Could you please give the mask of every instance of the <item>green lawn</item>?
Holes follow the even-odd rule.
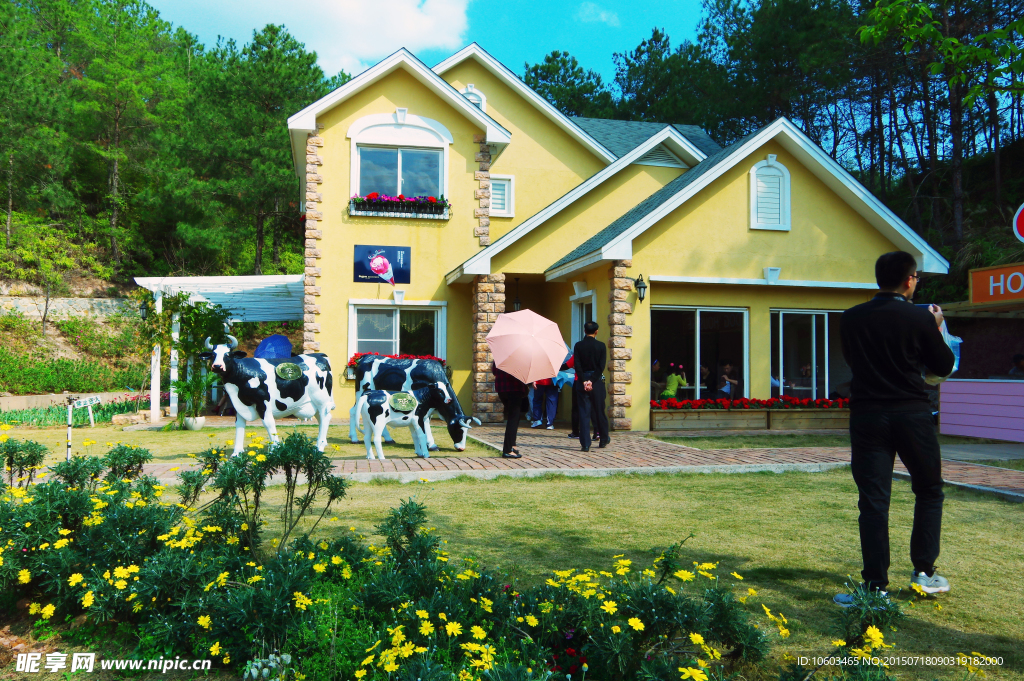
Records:
[[[72,438],[72,454],[102,456],[108,449],[107,443],[135,444],[152,451],[154,463],[190,462],[188,455],[202,450],[214,444],[223,446],[234,437],[234,428],[209,428],[199,431],[170,431],[148,430],[124,431],[120,428],[108,424],[89,428],[74,428]],[[41,442],[51,449],[45,461],[49,466],[66,457],[66,427],[34,428],[17,427],[7,432],[10,437]],[[328,455],[333,459],[365,458],[364,444],[350,444],[348,426],[330,426],[328,433]],[[500,453],[469,438],[465,454],[456,452],[445,428],[435,424],[433,431],[435,440],[442,449],[431,456],[496,456]],[[397,445],[385,446],[385,456],[414,457],[411,437],[408,428],[392,429]],[[295,429],[315,438],[319,429],[315,425],[278,427],[278,433],[282,439]],[[266,438],[266,430],[261,426],[247,428],[246,433]],[[86,441],[95,441],[96,444],[85,446]]]
[[[530,583],[541,581],[554,569],[593,567],[606,570],[617,554],[625,554],[640,566],[654,559],[652,551],[695,533],[685,546],[689,560],[719,562],[720,576],[737,570],[745,579],[741,582],[725,577],[741,593],[751,586],[759,593],[745,605],[755,620],[773,631],[762,610],[762,604],[787,616],[793,636],[783,641],[774,636],[773,657],[827,654],[834,634],[831,627],[836,609],[831,600],[849,575],[859,576],[860,564],[855,487],[847,470],[822,473],[719,475],[645,475],[598,478],[472,479],[405,485],[394,483],[355,484],[317,536],[353,527],[369,536],[388,508],[411,495],[427,505],[431,523],[448,542],[445,548],[457,556],[473,556],[487,565]],[[895,654],[945,656],[974,652],[1003,657],[1006,664],[993,675],[999,679],[1024,680],[1024,621],[1020,616],[1024,535],[1024,506],[949,487],[943,525],[943,548],[938,567],[951,580],[952,592],[907,608],[909,619],[898,633],[885,632]],[[903,588],[903,601],[911,567],[907,553],[914,501],[908,482],[893,482],[891,589]],[[894,666],[901,679],[963,679],[962,672],[949,666]],[[280,489],[270,490],[266,517],[273,522],[280,505]]]
[[[1021,471],[1024,471],[1024,460],[1018,459],[1014,460],[987,460],[969,461],[969,463],[973,463]]]

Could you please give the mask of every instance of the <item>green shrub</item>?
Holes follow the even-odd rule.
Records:
[[[10,438],[6,434],[0,435],[0,457],[8,474],[8,485],[13,486],[28,487],[36,476],[36,472],[41,466],[48,450],[46,446],[35,441],[27,440],[23,441]],[[10,428],[6,424],[1,428]]]
[[[119,314],[110,316],[102,323],[91,317],[75,316],[53,321],[55,325],[70,344],[92,356],[113,359],[132,357],[140,342],[140,318],[136,315]]]
[[[141,363],[128,365],[122,368],[111,368],[94,361],[62,359],[41,359],[37,356],[16,354],[5,348],[0,348],[0,390],[19,395],[70,392],[98,392],[118,390],[141,385],[148,379],[149,367]]]

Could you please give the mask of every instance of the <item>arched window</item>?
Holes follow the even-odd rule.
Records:
[[[789,231],[791,227],[790,194],[790,175],[787,169],[777,161],[776,155],[770,153],[766,160],[755,164],[750,171],[750,229]]]
[[[467,84],[466,88],[462,92],[463,96],[482,111],[486,113],[486,96],[481,92],[475,88],[474,84]]]
[[[374,114],[360,118],[351,125],[347,135],[351,142],[351,194],[361,196],[375,192],[392,196],[436,196],[447,195],[447,176],[449,148],[454,139],[446,127],[437,121],[409,114],[406,108],[398,108],[394,114]]]

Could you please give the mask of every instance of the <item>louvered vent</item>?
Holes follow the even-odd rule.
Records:
[[[642,165],[679,168],[687,168],[688,166],[684,163],[663,145],[658,145],[638,160],[636,163]]]
[[[757,183],[757,224],[782,224],[782,207],[781,203],[782,177],[778,171],[770,168],[762,168],[757,173],[756,179]]]

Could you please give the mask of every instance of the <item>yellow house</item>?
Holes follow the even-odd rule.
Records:
[[[608,405],[613,429],[649,430],[649,403],[664,372],[681,367],[688,381],[677,397],[823,397],[840,390],[849,377],[838,344],[838,313],[874,295],[874,259],[897,248],[915,254],[922,272],[946,273],[949,263],[788,120],[782,118],[724,149],[694,126],[565,117],[475,43],[431,69],[402,49],[288,119],[296,173],[306,181],[305,351],[327,352],[337,369],[355,353],[435,355],[447,360],[463,407],[485,422],[502,420],[493,387],[485,335],[499,313],[525,307],[558,322],[569,345],[580,339],[583,322],[593,319],[602,324],[598,337],[609,344]],[[371,195],[443,197],[448,203],[401,204],[351,200]],[[339,380],[338,407],[348,410],[354,398],[354,386]]]

